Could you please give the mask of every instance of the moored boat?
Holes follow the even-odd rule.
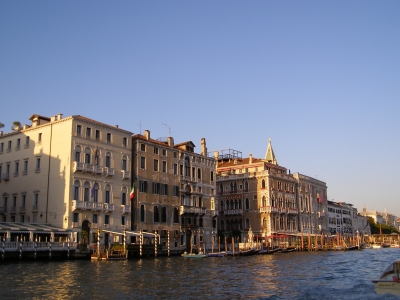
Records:
[[[282,248],[275,248],[271,249],[267,248],[263,248],[265,249],[260,249],[262,250],[258,251],[258,254],[273,254],[277,252],[282,250]]]
[[[374,283],[375,289],[377,294],[384,294],[389,293],[395,295],[400,295],[400,285],[399,281],[400,275],[399,276],[400,266],[400,259],[397,259],[390,264],[381,274],[377,279],[371,281]]]
[[[239,253],[242,256],[246,256],[250,255],[259,254],[257,253],[261,250],[255,248],[251,248],[251,249],[244,250],[240,250]]]
[[[185,252],[182,255],[182,257],[187,258],[203,258],[207,257],[207,255],[201,252],[197,253],[199,254],[189,253],[189,254]]]
[[[227,253],[224,251],[220,252],[212,253],[208,253],[207,256],[209,257],[222,257],[227,256]]]

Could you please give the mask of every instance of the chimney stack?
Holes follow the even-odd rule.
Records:
[[[150,131],[149,130],[145,130],[144,133],[144,135],[147,141],[148,140],[150,139]]]
[[[206,142],[205,138],[202,138],[201,141],[201,155],[206,156],[207,156],[207,153]]]
[[[168,146],[173,146],[174,145],[174,141],[173,137],[169,137],[167,138],[168,140]]]
[[[249,155],[249,164],[252,164],[253,162],[253,158],[251,152]]]

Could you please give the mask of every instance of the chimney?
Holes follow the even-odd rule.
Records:
[[[207,156],[207,153],[206,142],[205,138],[202,138],[201,141],[201,155],[206,156]]]
[[[168,140],[168,146],[173,146],[174,145],[174,141],[173,137],[169,137],[167,138]]]
[[[253,162],[252,154],[250,152],[249,157],[249,164],[252,164]]]
[[[214,151],[214,157],[217,161],[219,157],[219,152],[218,151]]]
[[[56,116],[51,116],[50,121],[51,122],[57,121],[56,120]]]
[[[144,133],[144,135],[147,141],[148,140],[150,139],[150,131],[149,130],[145,130]]]
[[[57,116],[57,120],[61,120],[63,115],[64,114],[60,114],[60,112]]]
[[[119,125],[115,125],[116,128],[119,128]]]

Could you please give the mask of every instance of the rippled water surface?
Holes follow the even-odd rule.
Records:
[[[394,296],[386,295],[376,295],[372,281],[393,259],[400,258],[400,249],[390,248],[386,249],[368,249],[360,251],[336,252],[307,252],[220,258],[186,259],[179,257],[169,257],[149,258],[138,260],[98,262],[86,261],[40,261],[4,262],[0,263],[0,299],[206,299],[210,298],[229,299],[398,299]]]

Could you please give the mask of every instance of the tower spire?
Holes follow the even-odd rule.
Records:
[[[265,160],[270,163],[277,165],[277,161],[273,150],[271,142],[271,138],[268,138],[268,145],[265,157]]]

